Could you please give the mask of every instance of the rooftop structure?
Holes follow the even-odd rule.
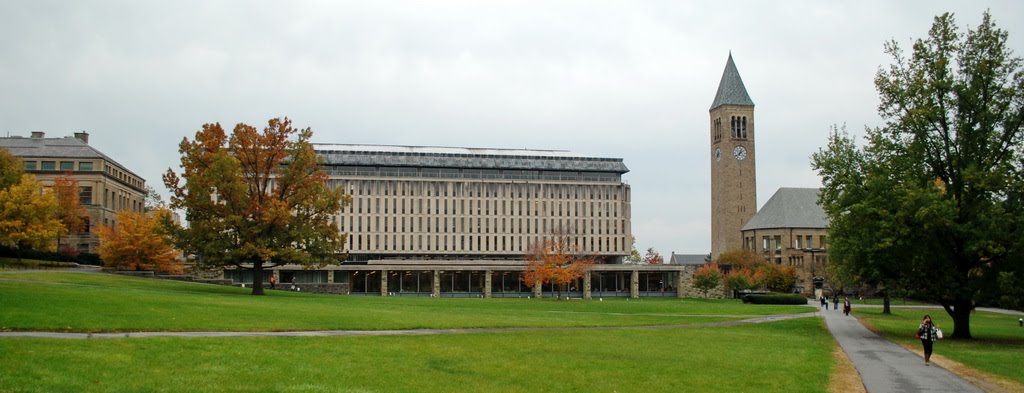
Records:
[[[736,66],[730,53],[714,100],[709,110],[714,110],[720,106],[727,105],[754,106],[754,104],[747,92]]]
[[[818,203],[820,189],[814,188],[780,188],[747,224],[743,227],[743,231],[779,228],[828,229],[828,219],[823,209]]]

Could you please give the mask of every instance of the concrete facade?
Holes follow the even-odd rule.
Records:
[[[281,266],[274,269],[280,283],[347,283],[348,294],[378,296],[486,297],[678,297],[681,293],[678,277],[693,266],[659,265],[622,265],[631,248],[631,189],[621,178],[628,171],[621,159],[585,156],[566,151],[318,144],[316,148],[329,175],[329,184],[350,194],[353,201],[333,218],[342,233],[350,234],[346,240],[347,259],[343,264],[310,271],[297,266]],[[554,238],[565,239],[576,253],[594,258],[595,266],[585,276],[566,286],[527,286],[521,281],[532,247]],[[239,283],[253,280],[249,272],[226,270],[225,277]]]

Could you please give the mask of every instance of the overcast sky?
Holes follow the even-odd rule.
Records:
[[[913,38],[925,37],[935,15],[951,10],[962,27],[978,25],[983,10],[990,9],[998,25],[1010,31],[1010,45],[1018,56],[1024,55],[1024,2],[1016,1],[728,1],[693,3],[678,1],[352,1],[207,1],[121,2],[8,0],[0,3],[0,135],[26,135],[44,130],[50,138],[88,130],[91,144],[144,178],[148,184],[166,194],[159,175],[178,164],[177,144],[210,121],[230,127],[239,122],[261,126],[271,117],[290,116],[298,127],[313,127],[315,142],[572,150],[590,156],[623,158],[631,172],[625,176],[633,191],[633,231],[639,250],[652,246],[664,254],[710,252],[709,110],[730,50],[756,109],[758,206],[763,205],[779,187],[818,187],[821,183],[809,164],[809,156],[825,143],[830,125],[846,123],[852,132],[881,124],[872,80],[879,66],[890,63],[882,44],[893,38],[907,48]]]

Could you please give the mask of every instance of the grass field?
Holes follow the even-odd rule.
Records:
[[[0,392],[176,391],[250,392],[267,391],[310,392],[589,392],[760,391],[823,392],[827,384],[835,345],[820,318],[801,319],[741,326],[658,329],[551,330],[421,336],[175,338],[60,339],[0,338]],[[663,325],[739,319],[768,314],[804,312],[814,307],[744,305],[736,301],[662,299],[587,301],[351,297],[278,292],[262,297],[248,296],[248,289],[93,274],[8,272],[0,274],[0,324],[7,330],[117,331],[136,330],[274,330],[532,326],[543,327]]]
[[[1017,322],[1018,316],[981,312],[975,312],[971,318],[972,340],[962,340],[944,339],[934,343],[934,353],[986,372],[1005,377],[1024,385],[1024,328],[1020,328]],[[931,315],[936,325],[942,329],[946,335],[953,335],[953,320],[942,310],[924,310],[892,309],[892,315],[883,315],[881,309],[854,309],[854,314],[874,327],[890,340],[901,344],[920,347],[920,342],[913,335],[925,314]]]
[[[121,331],[249,331],[414,329],[423,328],[614,326],[685,324],[742,319],[758,315],[812,311],[813,307],[745,305],[729,300],[673,299],[648,299],[592,301],[573,301],[508,299],[448,299],[320,295],[281,291],[268,291],[268,296],[249,296],[251,290],[234,287],[84,273],[7,273],[0,276],[0,330],[33,330],[98,332]]]
[[[0,339],[0,363],[6,372],[0,374],[0,390],[12,392],[89,391],[214,391],[375,392],[770,392],[824,392],[832,364],[831,353],[834,343],[818,318],[810,318],[765,324],[718,328],[527,332],[396,337],[248,338],[165,338],[70,340]]]

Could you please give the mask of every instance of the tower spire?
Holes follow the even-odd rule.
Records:
[[[709,111],[723,105],[731,105],[754,106],[754,104],[747,92],[732,57],[730,49],[728,60],[719,85],[717,93]]]

